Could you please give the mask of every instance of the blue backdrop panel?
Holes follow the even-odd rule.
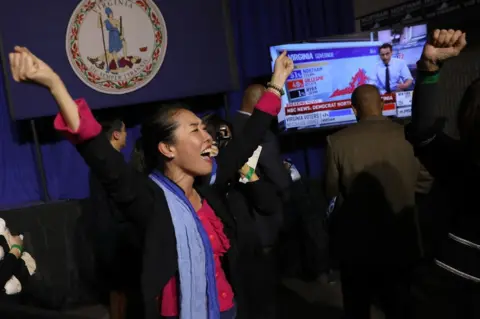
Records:
[[[353,0],[230,0],[231,17],[235,40],[235,48],[242,88],[249,83],[251,78],[270,74],[271,68],[268,47],[271,45],[337,34],[354,32]],[[3,175],[0,181],[0,208],[4,208],[42,200],[42,192],[36,167],[33,144],[21,142],[18,136],[19,125],[9,118],[3,85],[3,77],[0,73],[0,169]],[[48,189],[52,200],[88,197],[88,169],[74,147],[65,141],[41,145],[46,173]],[[169,47],[166,59],[175,59],[171,51],[172,42],[187,39],[201,45],[190,51],[184,52],[182,56],[192,56],[210,48],[205,44],[210,34],[196,34],[196,27],[191,27],[187,18],[195,11],[208,15],[210,0],[192,1],[193,7],[181,7],[187,0],[156,1],[166,20],[169,37]],[[70,5],[72,11],[77,1],[65,0],[61,1],[45,0],[41,2],[31,1],[19,1],[26,6],[17,8],[13,2],[4,4],[0,13],[0,24],[2,33],[11,33],[12,44],[26,44],[15,37],[15,29],[28,29],[44,39],[50,35],[37,32],[36,27],[26,17],[27,5],[35,6],[43,16],[58,19],[56,6]],[[305,135],[297,136],[303,149],[293,150],[289,149],[285,155],[291,157],[303,175],[309,173],[310,177],[319,178],[323,173],[323,144],[319,132],[310,138]],[[22,109],[41,112],[46,106],[52,114],[56,108],[47,93],[39,98],[39,92],[35,89],[36,98],[21,104]],[[220,48],[215,48],[215,53],[205,61],[195,62],[192,69],[203,68],[202,63],[209,69],[216,69],[215,64],[224,60]],[[189,27],[193,35],[185,35],[183,39],[172,40],[171,23],[183,24]],[[59,45],[49,40],[39,45],[39,49],[49,53],[49,46],[58,46],[61,54],[65,53],[65,45],[64,41],[65,29],[58,30],[62,38]],[[229,101],[232,113],[238,110],[243,92],[239,90],[229,93]],[[175,81],[178,90],[188,78],[189,74],[177,72],[175,77],[169,80]],[[129,154],[138,133],[138,126],[129,130],[129,144],[125,154]],[[173,18],[169,18],[165,6],[175,6],[177,2],[183,11]],[[87,88],[73,73],[65,59],[65,66],[76,86]],[[202,86],[202,81],[222,81],[204,73],[197,85]],[[156,77],[161,77],[165,70],[165,63]],[[63,19],[66,28],[70,11]],[[22,92],[30,92],[24,84]]]
[[[16,123],[12,121],[8,115],[8,110],[6,102],[5,90],[3,90],[4,84],[3,76],[0,73],[0,169],[1,173],[0,184],[0,208],[4,208],[35,201],[40,201],[41,197],[41,191],[40,184],[34,159],[34,149],[31,144],[20,143],[20,140]]]
[[[78,4],[79,0],[55,0],[33,1],[18,0],[5,2],[0,13],[1,46],[4,57],[16,45],[26,46],[58,72],[74,97],[86,97],[92,108],[96,109],[127,105],[228,91],[234,89],[236,80],[232,75],[232,66],[234,62],[228,46],[229,40],[226,26],[224,0],[183,0],[167,1],[155,0],[165,20],[168,38],[166,55],[160,70],[153,80],[143,88],[128,94],[114,95],[97,92],[86,85],[78,78],[71,67],[66,54],[66,37],[67,27],[71,16]],[[56,114],[56,107],[48,92],[35,86],[20,85],[12,81],[9,68],[7,66],[7,83],[11,113],[15,119],[24,119]],[[97,0],[97,3],[114,3],[119,0]],[[121,0],[127,2],[131,0]]]

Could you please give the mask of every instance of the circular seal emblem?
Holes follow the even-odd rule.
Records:
[[[87,85],[97,91],[108,94],[123,94],[135,91],[148,84],[158,72],[164,60],[167,44],[167,32],[164,19],[159,9],[152,0],[82,0],[73,13],[68,26],[66,38],[66,48],[68,59],[76,75]]]

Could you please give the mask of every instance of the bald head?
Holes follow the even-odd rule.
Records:
[[[247,87],[247,89],[245,90],[242,102],[241,110],[248,113],[253,113],[254,108],[265,91],[266,90],[264,86],[259,84],[255,84]]]
[[[362,85],[356,88],[352,95],[351,99],[352,105],[356,111],[358,117],[378,116],[382,115],[383,106],[383,102],[381,98],[380,94],[378,90],[374,85],[367,85]]]

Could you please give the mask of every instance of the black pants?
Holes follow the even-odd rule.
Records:
[[[384,267],[378,266],[347,264],[341,263],[340,268],[343,298],[343,304],[345,315],[347,319],[370,319],[370,309],[372,304],[378,304],[385,314],[387,319],[411,319],[410,314],[410,287],[407,272],[397,270],[387,266]]]
[[[416,276],[417,280],[413,283],[415,295],[414,304],[414,314],[413,318],[418,319],[424,318],[447,319],[475,319],[480,318],[480,283],[476,283],[455,275],[448,271],[432,263]]]

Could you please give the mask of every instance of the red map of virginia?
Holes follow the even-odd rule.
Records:
[[[366,74],[366,71],[363,69],[359,69],[350,82],[348,87],[341,89],[336,89],[332,94],[330,97],[331,98],[339,96],[347,95],[348,94],[352,94],[355,89],[359,86],[365,84],[367,84],[369,79]]]

